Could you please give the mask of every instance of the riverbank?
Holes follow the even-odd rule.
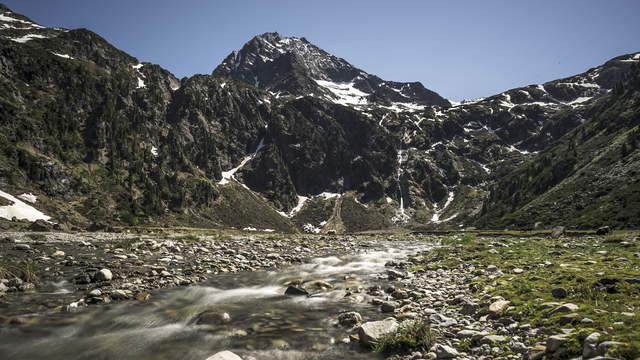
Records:
[[[525,236],[498,237],[463,234],[444,236],[388,235],[351,237],[289,236],[273,234],[147,234],[141,235],[102,233],[4,233],[0,238],[3,292],[0,296],[0,327],[38,329],[38,322],[54,315],[64,320],[66,312],[83,314],[86,310],[120,302],[138,304],[152,312],[145,321],[155,318],[169,326],[180,324],[190,331],[201,332],[200,321],[214,326],[205,331],[224,335],[229,348],[248,360],[266,352],[275,359],[296,355],[323,359],[338,355],[354,359],[384,356],[397,359],[529,359],[607,356],[622,359],[636,359],[640,349],[640,241],[637,234],[631,232],[614,235],[573,237]],[[283,296],[287,286],[293,286],[292,294],[312,293],[312,297]],[[264,317],[262,324],[244,317],[243,312]],[[216,346],[197,354],[193,359],[206,359]],[[124,324],[131,322],[128,308],[121,308]],[[210,299],[200,306],[188,305],[203,297]],[[156,293],[162,305],[162,317],[157,314]],[[157,293],[160,288],[178,288],[168,293]],[[301,340],[298,332],[316,335]],[[366,349],[372,345],[377,355]]]
[[[186,286],[200,282],[215,274],[278,268],[302,262],[313,257],[358,252],[367,245],[357,239],[348,237],[300,237],[263,234],[259,235],[230,235],[225,233],[192,235],[180,234],[74,233],[36,233],[16,232],[0,234],[0,322],[25,323],[37,318],[28,315],[48,312],[73,311],[79,307],[125,300],[147,301],[154,290],[170,287]]]

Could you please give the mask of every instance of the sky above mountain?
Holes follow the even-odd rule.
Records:
[[[640,12],[640,0],[600,1],[596,0],[486,1],[429,1],[411,0],[396,2],[377,0],[352,0],[348,1],[250,0],[219,1],[127,0],[94,1],[78,0],[4,0],[5,5],[45,26],[90,29],[139,60],[160,64],[179,77],[211,72],[231,51],[239,49],[244,43],[257,34],[274,31],[286,36],[306,37],[312,43],[370,73],[394,81],[420,81],[427,87],[452,100],[488,96],[511,88],[548,81],[582,72],[618,55],[640,51],[637,16]]]

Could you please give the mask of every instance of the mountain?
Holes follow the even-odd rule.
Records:
[[[3,6],[0,10],[0,190],[15,197],[1,197],[0,212],[33,206],[58,222],[84,227],[94,224],[219,226],[278,231],[347,232],[400,227],[530,227],[536,222],[582,227],[611,222],[621,227],[637,225],[637,217],[624,217],[629,211],[612,212],[600,202],[581,201],[579,215],[570,199],[584,186],[609,204],[628,199],[627,207],[634,208],[634,187],[625,185],[625,179],[633,179],[637,149],[632,140],[637,132],[636,77],[640,54],[622,55],[574,77],[513,89],[487,98],[453,104],[419,83],[402,83],[382,80],[359,69],[302,39],[269,33],[256,36],[217,66],[211,75],[198,75],[180,80],[158,65],[143,62],[117,49],[91,31],[43,27]],[[611,144],[626,144],[624,158],[600,158],[599,153],[616,148]],[[569,139],[574,139],[575,160],[567,159]],[[32,203],[13,201],[21,194]]]
[[[339,104],[364,107],[385,105],[391,107],[409,108],[413,106],[436,105],[446,108],[451,106],[449,101],[432,91],[427,89],[419,82],[406,83],[385,81],[376,76],[367,73],[353,66],[343,59],[334,56],[308,42],[305,38],[283,37],[276,33],[266,33],[255,37],[248,42],[238,51],[233,52],[213,71],[213,75],[232,78],[267,90],[276,95],[305,95],[312,94]]]

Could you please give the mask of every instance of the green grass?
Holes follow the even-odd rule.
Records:
[[[625,343],[610,350],[610,355],[616,354],[623,359],[640,357],[640,284],[631,284],[624,281],[628,278],[640,278],[640,267],[635,254],[640,252],[640,243],[633,240],[638,233],[624,232],[605,236],[557,239],[542,237],[488,237],[478,236],[465,238],[458,235],[443,239],[442,246],[424,256],[422,263],[416,265],[429,269],[446,268],[455,268],[462,264],[474,265],[477,269],[485,269],[489,265],[495,265],[504,273],[494,278],[480,276],[472,285],[487,292],[491,296],[501,296],[511,302],[511,307],[506,314],[522,324],[526,323],[545,328],[545,334],[559,332],[561,328],[573,327],[577,342],[584,332],[597,331],[607,335],[608,339]],[[561,326],[558,319],[564,314],[548,315],[551,309],[540,310],[540,305],[545,302],[573,303],[579,306],[579,319],[586,318],[593,320],[591,324],[574,323]],[[551,290],[560,287],[565,288],[569,294],[563,299],[556,299],[551,294]],[[569,355],[579,355],[581,347],[574,344]],[[620,240],[633,243],[632,247],[623,247],[619,245]],[[514,274],[514,267],[526,270],[521,274]],[[636,313],[633,317],[623,316],[623,312]],[[509,246],[492,246],[496,241]],[[615,284],[606,286],[607,279]],[[586,264],[588,260],[595,261],[595,264]],[[540,265],[548,261],[552,265]],[[597,251],[608,251],[599,255]],[[618,261],[622,257],[629,261]],[[537,341],[545,340],[542,336]]]
[[[37,277],[38,267],[34,263],[23,261],[17,262],[5,260],[6,261],[0,261],[0,278],[5,278],[9,279],[13,278],[17,278],[21,279],[26,282],[30,282],[34,283],[38,281],[38,275]]]
[[[429,323],[422,320],[409,320],[400,324],[397,330],[389,334],[384,335],[373,347],[373,351],[384,353],[404,353],[417,350],[425,350],[430,348],[435,343],[435,337],[431,330]]]
[[[141,241],[141,237],[131,237],[133,238],[128,238],[122,239],[114,243],[114,247],[117,248],[127,249],[131,249],[133,245],[134,244]]]
[[[196,242],[200,241],[200,238],[198,236],[192,235],[188,234],[190,235],[183,235],[171,238],[174,240],[188,242]]]

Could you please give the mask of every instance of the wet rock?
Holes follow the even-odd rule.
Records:
[[[406,276],[406,274],[400,271],[392,269],[388,269],[387,272],[388,277],[392,280],[405,278]]]
[[[113,275],[111,271],[108,269],[101,269],[93,275],[93,279],[97,282],[110,281],[113,279]]]
[[[288,286],[284,293],[285,295],[300,296],[307,296],[311,295],[305,290],[294,286]]]
[[[399,325],[395,319],[387,319],[379,321],[367,322],[363,324],[358,328],[358,332],[360,343],[364,346],[370,347],[380,339],[384,335],[392,332],[396,330]]]
[[[124,290],[116,289],[118,290],[113,290],[110,295],[110,297],[114,300],[126,300],[131,298],[132,296]]]
[[[14,248],[16,250],[26,251],[31,250],[31,246],[27,244],[21,243],[19,243],[15,245]]]
[[[583,343],[583,351],[582,355],[584,359],[592,358],[598,356],[599,354],[597,347],[600,337],[600,333],[594,332],[585,339]]]
[[[82,285],[89,284],[91,281],[91,277],[86,273],[82,273],[77,275],[76,275],[73,280],[75,284]]]
[[[53,228],[53,224],[47,221],[40,219],[39,219],[29,224],[31,225],[27,228],[29,231],[40,232],[47,232],[52,230]]]
[[[27,282],[24,283],[18,287],[18,290],[22,292],[26,292],[35,291],[36,287],[35,288],[35,284]]]
[[[195,324],[200,325],[219,325],[227,323],[231,321],[230,315],[225,312],[206,311],[199,314],[196,319]]]
[[[397,304],[393,302],[382,302],[380,306],[381,306],[381,311],[384,313],[391,313],[395,312],[396,308],[397,308]]]
[[[489,272],[493,273],[498,271],[498,270],[497,266],[493,265],[488,265],[490,266],[487,266],[486,270]]]
[[[312,280],[314,281],[309,281],[302,284],[302,288],[309,290],[325,290],[332,289],[333,285],[330,283],[326,281],[322,280]]]
[[[55,257],[63,257],[65,256],[65,252],[60,250],[58,250],[51,254],[53,255],[50,256]]]
[[[7,292],[9,289],[4,283],[0,282],[0,293]]]
[[[568,293],[566,289],[564,288],[555,288],[551,290],[552,297],[560,299],[565,298],[568,296]]]
[[[223,351],[215,354],[207,358],[206,360],[242,360],[242,358],[234,353],[230,351]]]
[[[455,349],[447,345],[441,344],[436,344],[435,347],[437,359],[453,359],[459,356],[459,352]]]
[[[10,287],[17,288],[23,285],[23,280],[19,278],[12,278],[7,282],[7,286]]]
[[[477,335],[481,333],[480,332],[475,330],[463,329],[465,330],[461,330],[456,333],[456,337],[459,339],[465,339],[472,338]]]
[[[596,230],[596,235],[606,235],[610,233],[611,232],[611,228],[608,226],[604,226],[599,228]]]
[[[357,312],[345,312],[347,313],[343,313],[338,316],[338,321],[341,326],[348,327],[352,327],[361,323],[363,319],[361,315]]]

